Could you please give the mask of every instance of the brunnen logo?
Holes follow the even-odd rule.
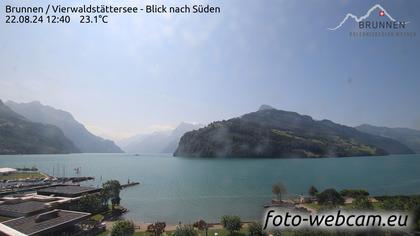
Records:
[[[416,32],[410,32],[407,30],[408,28],[409,21],[405,21],[397,20],[384,8],[380,5],[376,4],[369,9],[365,15],[359,17],[351,13],[347,13],[343,20],[336,26],[332,28],[328,28],[328,30],[333,31],[339,30],[349,19],[351,20],[353,19],[357,25],[358,30],[351,31],[350,34],[351,37],[412,37],[416,36]],[[375,14],[379,15],[380,20],[369,20],[370,17]]]

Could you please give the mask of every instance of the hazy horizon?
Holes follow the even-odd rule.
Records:
[[[257,110],[260,105],[267,104],[278,109],[292,111],[311,116],[316,120],[327,119],[349,126],[368,124],[380,126],[413,128],[420,130],[420,82],[419,77],[420,37],[398,38],[377,38],[355,39],[347,35],[353,24],[347,22],[340,30],[332,32],[326,29],[335,26],[350,12],[360,16],[378,2],[395,18],[410,21],[410,31],[420,32],[419,14],[420,2],[404,0],[394,2],[362,0],[333,2],[326,0],[300,2],[267,0],[265,5],[258,1],[198,1],[220,6],[223,12],[215,15],[155,15],[113,16],[108,25],[83,25],[76,23],[68,25],[47,25],[4,24],[1,29],[0,48],[2,52],[0,56],[0,97],[1,101],[30,102],[36,100],[46,105],[69,112],[92,132],[101,136],[118,140],[138,134],[170,129],[182,122],[207,124],[213,121],[227,119]],[[133,1],[125,0],[112,4],[123,5],[134,5]],[[7,0],[0,3],[1,8],[14,2]],[[46,4],[41,0],[34,0],[31,4]],[[173,0],[164,2],[169,4],[179,2]],[[82,1],[87,4],[99,1]]]
[[[196,125],[200,125],[205,126],[214,121],[220,121],[224,119],[217,119],[212,121],[208,123],[201,123],[193,122],[181,121],[173,126],[170,125],[166,126],[151,126],[139,132],[134,132],[127,136],[110,136],[105,133],[97,133],[101,131],[99,131],[94,128],[88,126],[84,124],[79,120],[69,111],[65,111],[73,115],[75,120],[82,123],[88,130],[94,134],[114,141],[119,142],[129,141],[130,139],[137,140],[139,137],[148,135],[157,134],[164,134],[168,135],[182,123],[186,123]],[[62,110],[62,109],[45,104],[37,100],[26,102],[16,102],[19,103],[27,103],[38,102],[45,106],[49,106],[53,108],[58,110]],[[361,125],[370,125],[377,126],[379,125],[368,123],[362,123],[357,125],[349,126],[354,127]],[[321,120],[325,119],[329,120],[331,119],[325,118],[317,119],[313,117],[309,114],[304,114],[300,113],[300,115],[308,115],[317,120]],[[396,126],[394,127],[390,126],[386,127],[393,128],[407,128],[409,127]],[[258,111],[258,107],[257,109],[247,112],[248,113]],[[2,102],[6,103],[9,101],[15,102],[17,101],[8,100]],[[238,117],[242,115],[226,118],[228,119]],[[271,107],[275,109],[282,110],[282,109],[275,107]],[[266,104],[260,104],[265,105],[271,106],[272,105]],[[339,123],[333,120],[332,120],[334,123]],[[414,129],[416,128],[411,128]]]

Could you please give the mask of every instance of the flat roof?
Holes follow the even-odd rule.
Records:
[[[24,235],[38,235],[44,233],[57,231],[68,225],[77,223],[82,220],[86,219],[90,214],[88,213],[63,210],[54,210],[52,211],[28,217],[23,217],[7,221],[0,223],[0,232],[18,232]]]
[[[45,202],[36,201],[28,200],[30,201],[26,201],[15,203],[8,203],[0,204],[0,211],[7,212],[11,212],[15,213],[24,214],[24,215],[50,208],[45,204]]]
[[[5,173],[16,172],[17,170],[13,168],[4,167],[6,168],[0,168],[0,173]]]
[[[37,194],[42,195],[51,195],[69,197],[80,196],[80,195],[92,193],[100,191],[100,189],[91,187],[87,187],[74,185],[59,185],[61,186],[57,186],[49,187],[37,190]]]

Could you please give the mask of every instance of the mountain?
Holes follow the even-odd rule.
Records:
[[[113,141],[107,140],[97,136],[91,133],[68,112],[56,109],[52,107],[44,105],[37,101],[28,103],[17,103],[9,100],[6,104],[15,112],[33,122],[38,122],[40,123],[54,125],[58,127],[63,131],[64,135],[70,139],[81,152],[86,153],[119,153],[123,152]]]
[[[71,141],[65,137],[62,131],[56,126],[37,123],[32,122],[13,111],[0,100],[0,154],[46,154],[69,153],[80,152]]]
[[[390,138],[396,140],[405,145],[417,153],[420,153],[420,131],[418,130],[406,128],[394,128],[380,127],[365,124],[354,128],[356,128],[360,131],[374,135]]]
[[[172,131],[167,140],[167,143],[165,147],[162,151],[165,153],[172,153],[177,149],[180,138],[187,132],[201,128],[203,126],[200,124],[192,124],[183,122],[180,124]]]
[[[274,158],[297,157],[332,157],[365,156],[396,154],[409,154],[414,153],[408,147],[392,139],[364,133],[353,128],[338,124],[328,120],[317,121],[308,116],[292,112],[278,110],[274,109],[261,109],[238,118],[214,122],[204,128],[186,133],[181,139],[178,147],[174,154],[176,156],[209,157],[261,157]]]
[[[265,105],[261,105],[258,110],[258,111],[269,110],[276,109],[271,106],[267,105],[263,104]]]
[[[151,134],[145,135],[139,135],[120,142],[122,144],[126,144],[122,146],[126,152],[135,153],[173,153],[176,149],[178,145],[180,139],[184,133],[200,128],[203,125],[195,124],[191,124],[183,122],[174,129],[169,131],[155,132]]]
[[[162,131],[160,132],[156,132],[146,135],[138,135],[137,138],[133,138],[133,140],[124,146],[122,146],[123,150],[129,153],[162,153],[164,148],[168,143],[167,139],[170,134],[170,131]]]

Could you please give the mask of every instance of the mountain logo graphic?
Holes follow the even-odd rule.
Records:
[[[357,23],[367,19],[375,10],[379,10],[379,16],[383,17],[386,16],[390,21],[395,22],[397,21],[379,4],[376,4],[368,10],[366,14],[360,17],[358,17],[351,13],[347,13],[347,14],[344,18],[336,27],[332,28],[328,28],[328,30],[334,31],[342,27],[343,24],[350,18],[354,19]]]

